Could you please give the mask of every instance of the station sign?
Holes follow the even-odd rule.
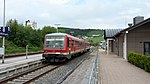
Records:
[[[8,36],[10,33],[10,28],[9,27],[5,27],[5,31],[3,31],[3,27],[0,27],[0,36]]]

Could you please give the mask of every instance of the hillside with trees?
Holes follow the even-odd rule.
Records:
[[[9,54],[11,54],[25,52],[26,45],[30,46],[29,47],[29,52],[35,51],[39,51],[43,49],[43,45],[45,33],[46,34],[58,32],[57,31],[55,27],[47,26],[42,27],[44,28],[38,29],[33,29],[29,26],[24,26],[23,24],[19,24],[17,20],[16,19],[12,20],[12,19],[8,21],[7,20],[6,26],[10,27],[10,31],[11,31],[9,36],[7,38],[6,36],[5,44],[6,52],[4,53]],[[64,28],[60,27],[58,28],[59,32],[67,33],[80,38],[88,40],[93,45],[98,44],[102,39],[103,41],[103,32],[102,30],[94,29],[82,29],[68,28]],[[2,39],[0,39],[0,45],[2,45]],[[96,35],[98,36],[93,36]]]
[[[10,27],[10,31],[11,31],[9,36],[7,38],[6,36],[6,41],[5,45],[6,51],[5,53],[7,54],[16,53],[25,52],[26,45],[30,46],[29,47],[29,51],[31,52],[32,51],[39,51],[43,49],[43,41],[45,34],[49,33],[53,33],[56,32],[56,28],[49,26],[45,26],[41,29],[33,29],[29,26],[24,26],[23,24],[19,24],[17,20],[11,20],[13,19],[9,20],[6,24],[6,26]],[[0,39],[0,45],[2,45],[2,39]]]
[[[103,35],[103,31],[99,29],[78,29],[80,28],[76,29],[78,28],[74,29],[76,28],[70,28],[61,27],[57,28],[60,30],[64,30],[64,32],[72,35],[78,37],[82,36],[86,36],[91,37],[93,35],[99,35],[101,38]]]
[[[97,45],[102,41],[104,40],[103,35],[104,35],[104,31],[99,29],[81,29],[77,28],[79,29],[75,28],[70,28],[60,27],[57,29],[62,30],[63,30],[63,32],[67,33],[74,36],[79,38],[89,40],[87,41],[91,42],[92,45]]]

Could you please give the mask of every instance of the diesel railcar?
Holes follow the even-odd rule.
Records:
[[[70,35],[65,33],[53,33],[51,34],[46,34],[44,40],[44,52],[42,56],[44,60],[45,59],[48,62],[58,62],[63,61],[69,59],[73,56],[77,56],[75,55],[89,51],[90,47],[90,43],[86,41]]]

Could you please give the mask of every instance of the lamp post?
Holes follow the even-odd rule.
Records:
[[[60,24],[54,24],[57,28],[57,34],[58,32],[58,26],[62,25]]]
[[[5,0],[4,1],[3,14],[3,32],[5,32]],[[2,56],[2,63],[4,63],[4,59],[5,51],[5,36],[3,36],[3,42],[2,46],[4,50],[3,52],[4,52]]]
[[[28,59],[27,55],[28,57],[28,47],[30,46],[26,45],[26,59]]]

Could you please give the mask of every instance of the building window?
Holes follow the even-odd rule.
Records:
[[[144,55],[150,55],[150,42],[144,42]]]

